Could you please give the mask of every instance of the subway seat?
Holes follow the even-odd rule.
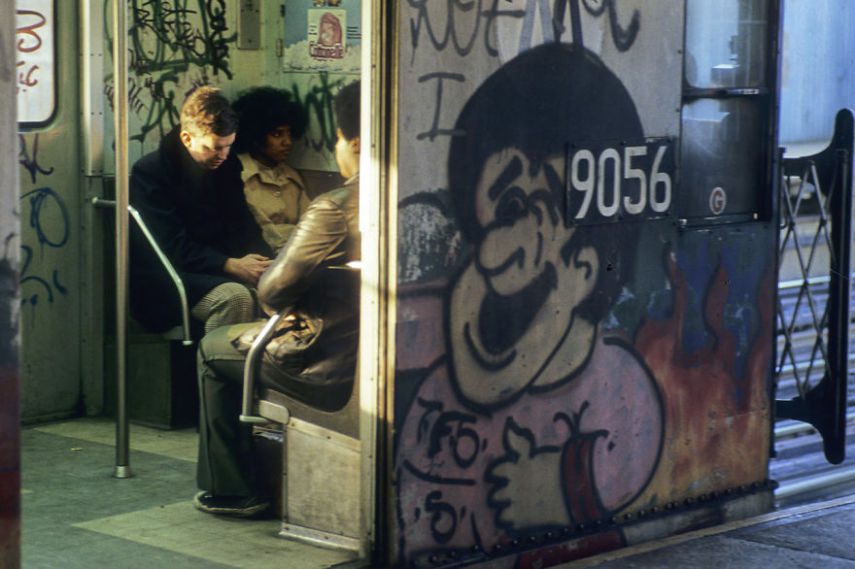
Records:
[[[241,421],[257,425],[272,422],[282,425],[280,496],[281,536],[312,544],[360,552],[360,547],[360,391],[358,374],[354,379],[350,396],[342,408],[335,411],[325,411],[306,404],[283,393],[260,385],[256,381],[258,363],[269,335],[261,331],[247,356],[244,373],[244,394]],[[268,328],[272,330],[279,315],[271,318]]]

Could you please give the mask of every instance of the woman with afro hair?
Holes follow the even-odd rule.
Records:
[[[284,245],[293,231],[300,216],[306,209],[310,202],[303,179],[297,171],[285,163],[294,141],[300,139],[306,130],[307,118],[301,106],[293,100],[287,91],[270,87],[257,87],[242,93],[233,106],[239,117],[239,126],[234,146],[242,166],[242,176],[246,200],[251,211],[262,230],[264,239],[276,253]]]

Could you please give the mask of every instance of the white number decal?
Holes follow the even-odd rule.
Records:
[[[597,191],[597,203],[600,214],[605,217],[611,217],[617,214],[620,204],[621,180],[620,165],[621,161],[620,154],[614,148],[606,148],[600,155],[598,162]],[[613,180],[611,196],[607,200],[605,184],[607,163],[610,159],[613,164]]]
[[[654,212],[659,213],[663,213],[669,208],[671,201],[671,179],[670,175],[664,172],[659,172],[659,168],[661,164],[666,148],[665,146],[660,146],[654,159],[650,178],[651,182],[650,187],[650,205]],[[657,199],[657,190],[660,185],[662,186],[662,199]]]
[[[614,148],[604,148],[597,157],[590,149],[580,149],[574,153],[570,166],[571,189],[584,193],[574,219],[583,219],[588,215],[595,192],[596,196],[597,213],[602,217],[609,218],[616,216],[622,208],[629,215],[642,215],[648,207],[656,214],[666,213],[671,206],[672,192],[672,181],[669,173],[660,169],[669,146],[665,144],[659,144],[648,175],[646,168],[650,163],[648,157],[649,145],[626,146],[622,154]],[[636,195],[634,182],[627,190],[627,195],[623,195],[625,181],[637,181],[638,191]],[[569,195],[572,204],[577,201]]]
[[[624,178],[628,180],[635,179],[639,180],[639,187],[638,202],[633,202],[629,196],[624,196],[624,207],[628,214],[635,215],[642,213],[646,205],[647,197],[647,178],[645,172],[641,169],[632,167],[632,159],[637,156],[647,156],[647,146],[629,146],[625,148],[624,157]]]
[[[577,190],[585,193],[582,204],[574,218],[579,219],[584,218],[589,208],[595,186],[595,180],[596,176],[594,155],[590,150],[582,149],[575,153],[572,160],[571,168],[572,186]],[[584,159],[587,163],[586,168],[587,174],[584,180],[579,178],[579,164]]]

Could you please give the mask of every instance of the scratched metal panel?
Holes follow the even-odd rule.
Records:
[[[22,416],[26,420],[76,414],[81,402],[80,347],[76,339],[80,333],[80,299],[87,291],[80,279],[80,195],[78,154],[68,150],[77,148],[79,134],[77,55],[77,9],[73,3],[56,3],[57,17],[56,53],[58,58],[56,103],[57,111],[50,125],[41,130],[18,133],[18,151],[20,194],[18,208],[22,221],[21,240]],[[18,30],[18,35],[47,34],[46,25]]]
[[[0,403],[0,497],[0,567],[19,567],[21,562],[20,471],[20,417],[18,404],[20,381],[19,336],[19,288],[17,278],[20,221],[17,212],[17,167],[14,152],[0,153],[0,228],[4,245],[0,259]],[[0,148],[15,148],[16,96],[16,69],[9,57],[3,57],[0,61]],[[15,27],[13,18],[4,18],[0,23],[0,54],[13,53],[15,39]],[[11,14],[15,5],[14,0],[0,0],[0,12]]]
[[[261,42],[260,0],[240,0],[238,16],[238,48],[250,50],[260,48]]]
[[[768,377],[771,346],[774,273],[774,227],[760,225],[687,232],[677,230],[671,205],[679,189],[677,163],[684,16],[681,3],[604,0],[479,2],[469,11],[454,2],[406,1],[399,17],[398,148],[399,227],[395,405],[395,560],[403,566],[437,567],[487,555],[514,555],[513,567],[547,566],[629,543],[632,535],[609,523],[613,518],[766,479],[769,427]],[[603,530],[559,548],[560,537],[601,522]],[[538,551],[534,543],[556,546]]]

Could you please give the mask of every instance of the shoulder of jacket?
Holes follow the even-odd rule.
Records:
[[[354,192],[355,188],[352,184],[347,186],[343,186],[327,192],[319,196],[314,200],[320,203],[326,201],[331,203],[338,207],[344,207],[347,203]]]

